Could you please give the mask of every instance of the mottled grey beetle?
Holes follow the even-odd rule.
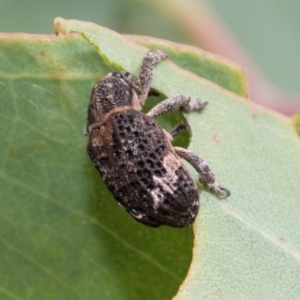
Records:
[[[229,190],[216,183],[214,174],[200,157],[182,148],[172,146],[171,142],[173,137],[187,128],[185,124],[180,124],[169,133],[164,130],[153,118],[177,109],[181,109],[186,111],[203,109],[206,103],[188,96],[180,95],[164,100],[146,114],[141,112],[141,108],[144,104],[148,95],[153,74],[153,68],[155,64],[167,58],[167,54],[159,49],[155,51],[149,51],[143,60],[138,80],[136,76],[127,72],[119,72],[111,73],[97,83],[92,91],[87,114],[87,124],[85,132],[89,137],[87,151],[96,168],[117,201],[138,221],[153,227],[164,225],[179,227],[191,225],[194,221],[199,208],[199,195],[197,187],[180,158],[190,163],[198,171],[200,181],[220,197],[225,197],[230,194]]]

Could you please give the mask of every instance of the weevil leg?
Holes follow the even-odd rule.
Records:
[[[186,131],[187,129],[188,131],[188,125],[184,122],[182,122],[180,123],[169,132],[172,137],[174,137],[181,133],[182,132]]]
[[[204,101],[199,100],[201,99],[195,98],[191,99],[189,96],[185,95],[177,95],[177,96],[170,98],[166,99],[158,104],[150,110],[147,114],[149,116],[154,118],[172,111],[180,109],[184,111],[202,110],[208,102]]]
[[[216,183],[214,174],[202,158],[191,152],[179,147],[175,147],[173,148],[178,156],[185,160],[193,166],[198,173],[200,182],[204,184],[205,186],[211,190],[218,196],[222,198],[226,197],[230,195],[230,191],[226,188]]]
[[[149,51],[144,58],[142,64],[139,76],[139,80],[141,85],[141,89],[140,102],[141,106],[143,106],[150,90],[150,87],[153,76],[153,73],[154,65],[168,57],[167,53],[161,50],[156,50],[154,51]]]

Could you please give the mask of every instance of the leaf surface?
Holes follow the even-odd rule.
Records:
[[[218,180],[232,190],[232,196],[225,200],[219,202],[212,194],[202,193],[202,208],[194,227],[195,235],[195,244],[192,264],[188,275],[176,299],[200,299],[204,298],[221,299],[238,299],[243,295],[242,299],[298,299],[300,295],[300,233],[300,217],[298,187],[300,180],[300,142],[291,121],[270,113],[257,106],[252,105],[217,87],[201,80],[192,74],[179,71],[175,66],[169,63],[163,63],[158,66],[161,72],[155,76],[154,87],[169,96],[184,93],[209,101],[209,106],[201,115],[195,112],[187,114],[187,118],[193,133],[190,149],[204,158],[216,173]],[[87,39],[96,44],[98,39],[93,36],[94,26],[82,29],[85,23],[67,22],[73,31],[82,33]],[[99,50],[103,48],[98,44]]]
[[[85,153],[86,138],[82,135],[87,104],[91,88],[99,78],[116,69],[124,69],[137,74],[146,49],[111,31],[88,23],[57,19],[55,28],[67,32],[80,32],[99,52],[102,57],[110,66],[106,65],[91,45],[77,36],[54,38],[19,36],[0,36],[0,89],[1,136],[0,201],[1,243],[0,276],[1,280],[0,293],[3,299],[100,299],[170,299],[185,276],[189,263],[192,235],[190,227],[181,230],[164,227],[155,230],[139,224],[118,207],[106,189]],[[168,62],[163,62],[155,68],[154,88],[169,96],[182,93],[208,100],[209,104],[204,112],[186,114],[193,133],[190,149],[205,158],[217,175],[218,180],[232,190],[232,196],[225,200],[219,200],[205,190],[201,192],[201,210],[194,227],[195,243],[193,262],[188,275],[177,296],[178,299],[200,299],[206,296],[215,299],[246,299],[297,299],[299,295],[297,284],[299,280],[299,212],[297,200],[300,164],[299,140],[291,124],[256,107],[252,107],[244,100]]]
[[[248,89],[246,81],[245,71],[240,67],[222,57],[218,56],[197,48],[160,39],[156,39],[152,37],[138,36],[128,36],[129,39],[140,44],[145,46],[150,49],[161,49],[167,52],[171,60],[181,68],[189,71],[199,76],[217,84],[222,87],[239,95],[244,97],[248,97]]]
[[[87,138],[83,134],[87,105],[92,87],[99,79],[115,69],[106,65],[92,46],[79,36],[53,37],[15,35],[1,35],[0,40],[0,58],[1,62],[0,79],[1,164],[0,173],[0,299],[170,299],[175,293],[185,276],[190,263],[193,237],[191,228],[176,230],[166,227],[155,229],[139,224],[120,208],[107,190],[86,153]]]

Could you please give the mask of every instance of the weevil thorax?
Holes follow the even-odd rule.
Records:
[[[87,118],[87,127],[95,123],[100,123],[104,121],[108,114],[110,114],[116,111],[127,110],[125,109],[131,108],[140,111],[141,109],[139,100],[140,90],[138,81],[137,77],[133,74],[126,72],[115,72],[109,74],[98,82],[94,87],[91,94],[91,99],[88,107]]]

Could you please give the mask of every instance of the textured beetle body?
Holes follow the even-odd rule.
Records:
[[[159,50],[148,53],[143,62],[139,80],[134,75],[127,72],[119,72],[111,73],[96,84],[92,91],[91,100],[88,107],[86,132],[89,136],[87,151],[90,157],[103,180],[118,202],[138,221],[153,227],[164,225],[176,227],[182,227],[190,225],[194,222],[199,208],[199,195],[197,186],[180,159],[184,159],[191,163],[198,172],[202,182],[220,196],[228,195],[229,191],[215,183],[214,175],[202,159],[184,149],[171,146],[172,136],[187,128],[181,124],[174,129],[171,134],[167,132],[155,121],[154,117],[176,109],[201,110],[205,105],[200,100],[181,95],[163,101],[146,114],[140,112],[149,91],[152,78],[153,66],[168,56],[163,52]]]
[[[134,218],[143,223],[155,227],[164,224],[176,227],[181,227],[189,225],[193,222],[197,214],[199,206],[199,198],[198,189],[182,162],[173,149],[167,135],[154,119],[132,109],[128,109],[112,114],[99,128],[95,128],[90,136],[90,142],[88,146],[88,153],[104,181],[116,199]]]

